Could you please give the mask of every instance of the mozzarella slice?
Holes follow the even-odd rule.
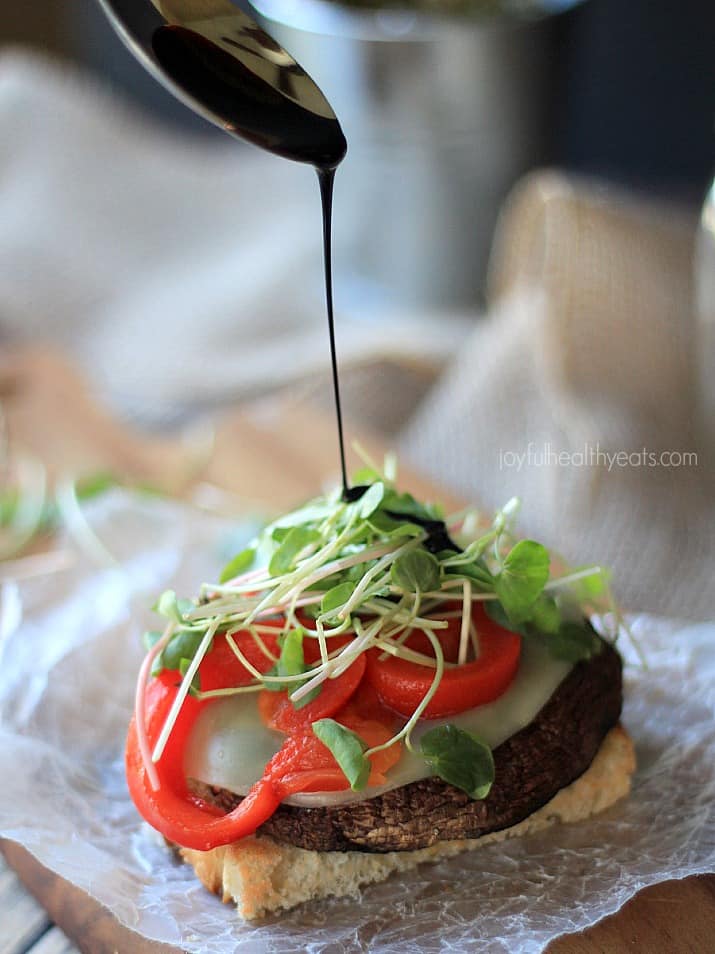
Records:
[[[266,727],[259,716],[255,694],[243,694],[215,701],[201,712],[190,735],[185,756],[185,770],[188,777],[244,795],[262,775],[266,764],[281,746],[285,736]],[[418,749],[420,736],[437,725],[450,723],[473,733],[494,748],[530,723],[571,669],[571,664],[553,659],[545,649],[532,640],[524,640],[518,672],[512,684],[504,694],[493,702],[444,719],[424,720],[412,733],[413,746]],[[362,800],[431,775],[430,768],[421,757],[403,750],[403,757],[388,773],[388,784],[356,793],[350,790],[334,793],[306,793],[295,795],[286,801],[290,804],[306,807],[341,804]]]

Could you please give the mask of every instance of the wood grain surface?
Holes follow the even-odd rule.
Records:
[[[182,442],[138,436],[112,418],[92,398],[72,370],[54,355],[33,351],[0,355],[0,395],[10,447],[27,449],[42,459],[52,474],[90,474],[102,469],[138,481],[148,481],[174,494],[187,494],[199,481],[213,484],[234,495],[244,507],[272,511],[288,507],[317,492],[327,479],[337,475],[337,452],[333,421],[322,412],[290,401],[272,400],[225,415],[216,425],[216,436],[209,456],[197,462],[195,450]],[[715,874],[681,881],[663,883],[642,891],[618,913],[581,934],[564,936],[549,944],[549,954],[678,954],[715,952]],[[2,841],[0,847],[25,888],[84,954],[171,954],[173,949],[146,942],[116,922],[112,915],[78,889],[48,871],[18,845]],[[30,898],[0,870],[0,954],[70,954],[72,948],[56,929],[48,929]],[[404,474],[404,484],[416,493],[435,498],[435,488],[414,474]],[[381,442],[367,438],[362,442],[377,455],[381,454]]]

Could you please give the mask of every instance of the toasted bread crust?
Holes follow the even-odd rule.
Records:
[[[433,861],[484,845],[541,830],[557,822],[576,822],[604,810],[628,793],[635,766],[635,756],[631,739],[619,724],[608,732],[588,769],[578,778],[560,791],[549,801],[518,824],[477,838],[442,841],[421,850],[372,853],[361,851],[314,851],[279,843],[267,836],[253,836],[235,844],[204,852],[180,848],[181,857],[191,864],[204,886],[227,902],[235,902],[240,916],[247,920],[257,919],[277,910],[288,909],[306,901],[333,896],[355,895],[361,886],[386,879],[393,872],[410,870],[422,862]]]

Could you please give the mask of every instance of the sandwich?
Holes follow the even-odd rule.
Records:
[[[621,660],[614,644],[620,621],[605,571],[598,566],[556,571],[553,557],[541,543],[514,537],[512,527],[519,503],[512,499],[485,528],[474,510],[447,516],[438,508],[397,490],[393,476],[366,467],[349,494],[330,493],[274,521],[191,600],[167,590],[155,605],[165,628],[145,634],[147,653],[140,669],[125,758],[128,789],[139,812],[194,869],[206,888],[237,905],[239,916],[249,920],[314,899],[355,894],[360,887],[421,864],[554,824],[584,819],[627,795],[635,765],[632,742],[619,722],[622,702]],[[610,625],[597,631],[591,621],[597,611]]]

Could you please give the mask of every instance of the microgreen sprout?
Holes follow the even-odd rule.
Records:
[[[601,645],[585,617],[590,611],[606,611],[620,623],[606,572],[600,567],[582,567],[552,578],[550,553],[536,541],[515,539],[512,528],[520,503],[512,498],[486,528],[470,510],[442,519],[441,510],[394,489],[394,461],[380,470],[365,453],[366,467],[355,479],[362,492],[355,501],[345,502],[337,491],[317,499],[269,525],[254,543],[230,560],[215,583],[203,583],[197,601],[179,600],[172,591],[161,596],[156,608],[169,622],[143,665],[136,699],[141,698],[151,669],[177,667],[182,682],[153,752],[147,756],[146,732],[136,704],[140,746],[152,785],[157,773],[153,763],[160,759],[187,694],[203,700],[267,689],[285,692],[297,709],[308,704],[329,680],[338,679],[364,653],[372,651],[380,662],[394,656],[430,671],[429,686],[410,716],[387,742],[369,749],[335,720],[323,720],[315,731],[330,747],[353,787],[361,787],[368,777],[367,759],[376,752],[402,742],[412,751],[411,735],[449,669],[467,665],[480,657],[480,642],[473,609],[479,603],[495,621],[529,639],[538,640],[555,656],[573,663],[597,653]],[[422,756],[443,776],[458,777],[451,764],[460,752],[478,752],[481,770],[459,782],[473,794],[488,791],[490,758],[481,743],[458,731],[434,735]],[[247,676],[237,686],[201,691],[201,661],[221,634]],[[440,635],[452,619],[460,621],[457,657],[446,659]],[[268,666],[249,659],[239,635],[249,633]],[[313,640],[319,653],[307,664],[305,647]],[[449,742],[449,752],[439,753],[440,740]],[[411,640],[413,634],[420,635],[419,651]],[[271,649],[278,637],[279,656]]]

